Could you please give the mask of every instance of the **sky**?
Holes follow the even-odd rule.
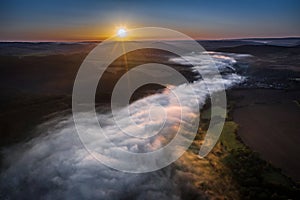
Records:
[[[173,0],[171,1],[163,0],[156,1],[140,0],[54,0],[50,1],[32,0],[0,0],[0,41],[46,41],[77,40],[102,40],[114,34],[117,26],[126,26],[129,30],[130,28],[151,27],[160,27],[173,29],[184,33],[196,39],[216,39],[239,38],[275,37],[300,36],[300,0],[240,0],[236,1],[232,0]]]

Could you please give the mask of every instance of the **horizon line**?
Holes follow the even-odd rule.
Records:
[[[1,43],[6,43],[4,42],[13,43],[23,43],[21,42],[26,43],[56,43],[54,42],[61,43],[74,43],[87,42],[85,43],[94,42],[101,42],[106,40],[107,39],[99,40],[75,40],[69,39],[71,40],[0,40]],[[300,36],[284,36],[280,37],[244,37],[238,38],[240,37],[234,38],[225,38],[207,39],[203,39],[199,38],[197,39],[193,39],[196,41],[215,41],[234,40],[242,40],[267,39],[300,39]],[[160,40],[173,41],[178,41],[178,39],[161,39]],[[132,41],[145,41],[143,40],[127,40],[123,42]],[[159,39],[144,39],[148,41],[155,40],[159,40]]]

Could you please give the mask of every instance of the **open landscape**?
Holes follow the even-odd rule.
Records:
[[[282,0],[264,1],[260,0],[164,1],[130,0],[126,1],[112,0],[107,1],[61,0],[42,1],[30,0],[5,0],[0,3],[0,200],[145,200],[297,200],[300,196],[300,34],[299,18],[300,0]]]
[[[169,167],[175,174],[170,177],[177,185],[179,180],[183,182],[190,182],[190,186],[179,186],[181,198],[202,196],[207,197],[225,197],[231,199],[260,197],[265,198],[292,198],[297,196],[299,192],[299,160],[295,159],[300,152],[297,145],[300,139],[298,134],[299,126],[299,79],[299,38],[281,39],[295,43],[289,47],[276,45],[263,45],[245,40],[246,45],[241,41],[236,45],[237,41],[199,41],[214,57],[224,59],[218,61],[225,64],[225,69],[235,70],[232,73],[245,77],[244,81],[233,86],[227,90],[228,100],[228,116],[220,139],[213,151],[204,159],[199,159],[197,155],[210,119],[210,106],[209,102],[202,108],[200,126],[196,139],[190,149],[176,162]],[[21,189],[12,196],[17,197],[24,194],[26,186],[21,186],[19,181],[30,181],[26,175],[22,178],[9,169],[13,167],[11,160],[20,158],[8,156],[14,151],[18,152],[22,143],[33,145],[31,141],[36,137],[44,137],[46,129],[51,134],[52,127],[60,126],[60,120],[67,119],[71,112],[72,85],[77,71],[86,54],[98,43],[65,43],[1,43],[1,51],[1,121],[2,175],[5,182],[1,182],[2,196],[12,195],[11,189],[17,187]],[[151,52],[143,51],[127,54],[128,62],[135,66],[152,59],[167,63],[183,73],[191,81],[195,80],[195,76],[190,67],[179,63],[173,63],[173,56],[163,52]],[[96,96],[99,113],[108,111],[110,89],[119,75],[107,73],[101,80],[106,86],[107,91],[99,91]],[[135,92],[133,102],[159,92],[164,88],[153,85],[141,88]],[[16,185],[7,184],[7,176],[13,176],[17,178]],[[122,64],[122,57],[110,65],[112,69]],[[165,169],[157,172],[161,176],[170,176]],[[43,190],[51,196],[51,187]],[[291,61],[287,65],[278,55],[282,55],[282,59]],[[40,195],[33,191],[29,195],[35,196]],[[46,182],[51,180],[52,176],[44,178]],[[26,162],[21,165],[30,165],[34,163]],[[135,54],[141,55],[136,58]],[[36,52],[32,50],[38,48]]]

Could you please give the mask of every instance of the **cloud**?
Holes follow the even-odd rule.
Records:
[[[142,174],[133,174],[121,172],[110,168],[95,160],[93,156],[88,153],[80,141],[76,131],[72,116],[61,116],[39,126],[36,130],[39,136],[25,143],[14,146],[2,151],[5,168],[0,177],[0,197],[4,199],[37,199],[41,198],[46,199],[182,199],[185,193],[191,192],[201,196],[205,196],[201,191],[197,191],[193,185],[188,184],[190,176],[182,176],[183,172],[180,169],[180,161],[158,171]],[[103,129],[113,143],[119,148],[133,152],[149,152],[157,150],[172,140],[179,123],[182,122],[187,128],[184,136],[189,137],[189,127],[194,118],[198,117],[198,109],[204,104],[208,94],[207,85],[215,91],[219,91],[218,84],[222,83],[229,87],[243,80],[243,78],[234,73],[224,75],[223,78],[215,77],[208,81],[199,80],[191,84],[195,90],[196,96],[188,89],[188,85],[177,86],[172,89],[184,100],[184,106],[180,107],[176,101],[176,96],[167,90],[161,93],[148,96],[129,105],[129,109],[133,120],[141,127],[137,128],[123,119],[126,114],[126,109],[120,109],[117,113],[116,119],[120,122],[122,129],[132,131],[137,135],[150,135],[154,132],[159,132],[158,134],[148,138],[134,138],[121,131],[119,127],[114,124],[112,116],[108,114],[99,114],[98,119],[105,121]],[[99,138],[98,127],[83,116],[79,128],[85,130],[90,134],[85,141],[97,153],[101,152],[108,158],[122,166],[126,161],[119,155],[113,154],[113,149],[107,144],[103,138]],[[161,128],[161,120],[149,120],[149,105],[160,105],[167,115],[167,119]],[[225,70],[226,66],[235,64],[234,60],[221,56],[219,63],[220,69]],[[187,58],[193,62],[197,62],[197,54]]]

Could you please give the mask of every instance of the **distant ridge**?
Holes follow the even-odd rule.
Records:
[[[290,53],[294,53],[299,54],[300,50],[300,44],[298,44],[294,46],[283,46],[264,44],[266,45],[243,45],[232,47],[228,47],[220,48],[216,49],[216,51],[234,53],[242,53],[249,54],[253,55],[260,56],[276,52],[287,51]]]

